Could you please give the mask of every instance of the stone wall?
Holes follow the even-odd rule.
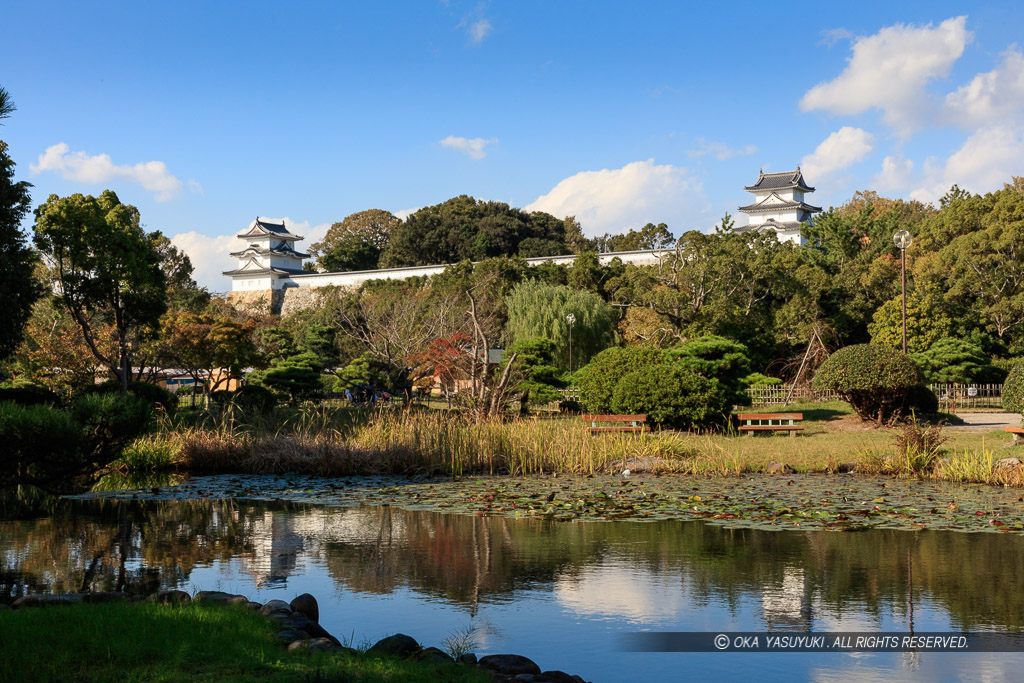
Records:
[[[264,289],[266,290],[251,290],[231,291],[227,293],[227,299],[237,310],[250,310],[253,314],[274,313],[280,313],[284,297],[284,291],[278,290]]]

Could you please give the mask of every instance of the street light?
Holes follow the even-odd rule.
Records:
[[[572,383],[572,373],[573,369],[572,362],[572,334],[573,324],[575,323],[576,319],[574,314],[570,313],[565,317],[569,325],[569,359],[570,381]]]
[[[894,234],[893,241],[895,246],[900,249],[901,255],[902,304],[902,342],[903,352],[906,356],[907,350],[906,319],[906,264],[905,255],[906,249],[912,244],[912,236],[907,230],[899,230]]]

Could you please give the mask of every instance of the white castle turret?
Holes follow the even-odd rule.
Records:
[[[789,240],[799,245],[803,241],[800,232],[800,222],[812,222],[814,214],[820,212],[821,208],[804,203],[804,193],[815,192],[814,188],[806,185],[799,166],[793,171],[766,174],[761,170],[756,184],[743,188],[755,196],[754,202],[746,206],[742,206],[738,209],[749,216],[750,221],[748,225],[737,228],[737,231],[763,230],[774,230],[780,242]]]
[[[232,252],[230,256],[238,258],[238,267],[234,270],[222,273],[232,278],[232,291],[272,290],[281,289],[289,276],[303,273],[302,260],[310,256],[295,250],[293,244],[304,239],[288,231],[283,220],[277,220],[257,217],[250,225],[248,229],[236,236],[245,241],[246,247],[240,251]]]

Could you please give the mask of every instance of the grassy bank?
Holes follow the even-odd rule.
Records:
[[[1000,447],[1009,439],[1001,432],[985,433],[945,430],[944,443],[924,456],[896,448],[899,429],[874,429],[859,423],[846,403],[791,405],[785,410],[803,412],[805,430],[793,438],[783,435],[693,434],[665,431],[642,435],[624,434],[589,435],[579,419],[559,417],[489,422],[473,421],[456,412],[383,410],[373,411],[308,407],[257,417],[233,413],[165,423],[159,432],[133,444],[118,467],[126,473],[175,468],[193,472],[276,474],[289,472],[337,476],[364,474],[527,474],[548,473],[591,474],[631,468],[683,474],[725,475],[764,471],[771,463],[784,463],[799,472],[837,472],[852,464],[865,473],[921,476],[1004,485],[1021,485],[1020,471],[992,467],[1000,459],[1014,454]]]
[[[0,611],[0,681],[38,681],[61,680],[120,681],[143,680],[317,681],[338,680],[381,681],[453,681],[478,682],[490,679],[476,670],[451,664],[421,663],[397,659],[329,652],[289,653],[276,636],[277,630],[272,621],[245,608],[198,604],[174,606],[143,603],[114,603]]]

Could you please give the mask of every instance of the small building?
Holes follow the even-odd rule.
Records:
[[[806,184],[799,166],[795,170],[778,173],[766,173],[760,170],[758,180],[753,185],[743,188],[754,195],[754,201],[750,204],[739,207],[739,211],[749,216],[749,224],[735,229],[739,232],[773,230],[780,242],[789,241],[799,245],[803,243],[800,228],[801,223],[813,223],[813,215],[820,212],[822,208],[807,204],[803,196],[816,190]]]
[[[304,238],[288,231],[283,220],[276,220],[257,217],[246,230],[238,234],[237,238],[245,241],[246,245],[244,249],[230,254],[238,260],[238,268],[222,273],[232,278],[232,291],[263,291],[279,289],[285,284],[283,276],[304,274],[302,261],[310,255],[295,250],[294,244]]]

